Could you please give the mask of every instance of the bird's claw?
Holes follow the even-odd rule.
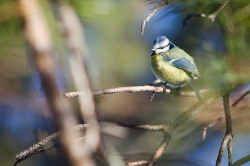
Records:
[[[181,95],[181,92],[178,90],[170,90],[170,94],[173,94],[175,98],[176,97],[177,97]]]
[[[163,94],[167,93],[166,92],[166,87],[163,85],[159,86],[163,88]]]

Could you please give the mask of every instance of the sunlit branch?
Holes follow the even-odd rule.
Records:
[[[138,86],[122,87],[114,88],[99,90],[93,92],[93,95],[97,96],[102,95],[118,93],[129,92],[129,93],[142,92],[147,92],[145,91],[156,93],[161,93],[172,94],[171,90],[170,89],[166,89],[160,86],[154,86],[146,85],[144,86]],[[64,97],[68,98],[80,96],[85,94],[85,92],[69,92],[64,94]],[[196,96],[195,92],[183,92],[183,91],[177,96],[188,97],[196,97]],[[208,91],[209,90],[203,89],[205,90],[200,90],[202,94],[203,93],[204,93]],[[154,96],[153,94],[153,97],[151,95],[150,99],[152,99]]]
[[[150,162],[146,160],[139,160],[141,161],[129,162],[125,165],[128,166],[135,166],[146,165]]]

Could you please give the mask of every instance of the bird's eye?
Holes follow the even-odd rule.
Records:
[[[162,46],[160,47],[158,48],[160,49],[164,49],[166,47]]]

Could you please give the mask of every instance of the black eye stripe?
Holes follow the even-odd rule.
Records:
[[[168,44],[167,46],[163,46],[159,47],[159,49],[163,49],[168,46],[169,46]]]

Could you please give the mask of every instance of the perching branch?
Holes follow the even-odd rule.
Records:
[[[162,87],[146,85],[144,86],[139,86],[121,87],[108,89],[98,90],[93,92],[93,95],[97,96],[102,95],[117,93],[130,92],[128,93],[140,92],[144,92],[149,91],[147,92],[162,93],[171,94],[171,90],[170,89],[166,89]],[[80,96],[86,94],[83,92],[69,92],[64,94],[64,97],[68,98]],[[186,97],[196,97],[195,92],[181,92],[179,95],[179,96]],[[199,90],[202,92],[200,93],[204,93],[208,91],[208,90],[204,89],[206,90]]]
[[[165,125],[142,125],[133,123],[125,122],[102,122],[100,123],[100,127],[121,126],[139,130],[154,132],[161,132],[165,135],[164,136],[163,140],[155,154],[147,161],[145,160],[127,163],[128,166],[132,166],[141,163],[141,165],[145,165],[145,163],[151,165],[157,161],[161,156],[168,142],[170,141],[171,133],[177,129],[178,127],[201,111],[207,103],[212,103],[218,99],[218,97],[216,96],[211,96],[207,98],[206,102],[198,102],[193,106],[186,111],[181,115],[176,118],[176,119]],[[59,133],[54,133],[31,147],[26,150],[25,150],[17,155],[16,156],[18,163],[26,159],[31,156],[40,152],[42,152],[38,150],[44,145],[50,141],[58,137]],[[83,125],[78,125],[73,128],[76,130],[83,130],[90,126],[87,124],[81,124]]]

